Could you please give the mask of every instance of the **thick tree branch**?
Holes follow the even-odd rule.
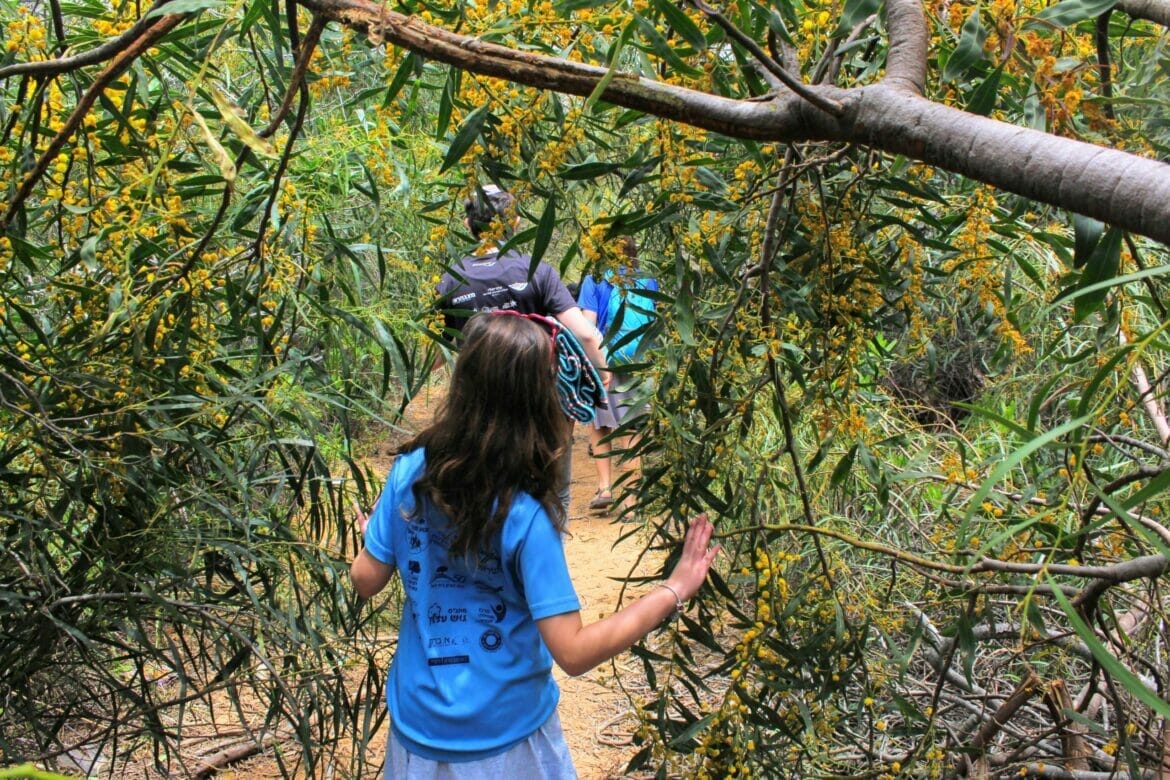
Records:
[[[845,107],[839,118],[819,110],[789,92],[764,101],[732,99],[620,73],[611,79],[601,96],[608,102],[734,137],[787,142],[826,140],[860,144],[913,159],[1170,244],[1170,165],[1128,154],[975,115],[935,103],[914,93],[925,80],[925,54],[921,10],[913,0],[890,0],[891,28],[897,28],[889,57],[889,75],[884,83],[849,90],[817,85],[807,87]],[[374,42],[388,42],[467,71],[561,93],[588,96],[608,72],[606,68],[513,49],[439,28],[364,0],[300,0],[305,7],[369,35]]]
[[[921,4],[916,0],[891,0],[887,4],[887,22],[890,35],[885,82],[895,88],[906,90],[916,95],[922,95],[926,81],[927,54],[930,39]]]
[[[1165,0],[1119,0],[1114,7],[1132,17],[1157,23],[1163,26],[1170,27],[1170,3]]]
[[[982,726],[972,739],[969,746],[976,751],[983,752],[1006,722],[1042,688],[1042,680],[1033,672],[1029,671],[1027,677],[1020,683],[1012,694]]]
[[[1085,738],[1087,728],[1082,724],[1071,720],[1067,714],[1075,709],[1064,680],[1058,679],[1051,682],[1044,691],[1044,700],[1054,721],[1058,726],[1063,749],[1067,760],[1067,768],[1075,770],[1086,770],[1090,768],[1087,758],[1091,753]]]

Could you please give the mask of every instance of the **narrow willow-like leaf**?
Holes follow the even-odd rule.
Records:
[[[1170,702],[1165,701],[1130,670],[1123,665],[1105,646],[1097,634],[1085,621],[1063,592],[1053,576],[1049,574],[1046,579],[1053,587],[1053,594],[1077,635],[1089,649],[1095,659],[1107,673],[1122,685],[1127,692],[1140,700],[1163,718],[1170,718]]]

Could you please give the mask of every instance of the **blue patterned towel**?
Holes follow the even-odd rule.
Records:
[[[558,391],[562,408],[569,417],[581,423],[591,423],[595,416],[595,408],[605,406],[607,402],[607,394],[599,374],[588,358],[583,347],[572,332],[558,324],[553,336],[558,369]]]
[[[596,407],[604,407],[607,403],[607,394],[599,374],[590,361],[584,349],[573,333],[562,325],[556,319],[537,314],[525,314],[509,309],[492,311],[492,315],[507,315],[520,317],[534,321],[549,330],[553,341],[553,356],[557,366],[557,387],[560,403],[567,416],[581,423],[593,422]]]

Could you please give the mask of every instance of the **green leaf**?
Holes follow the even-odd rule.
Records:
[[[1170,547],[1160,535],[1132,516],[1129,512],[1129,507],[1138,505],[1152,496],[1165,492],[1167,485],[1167,471],[1152,479],[1147,485],[1123,502],[1118,501],[1116,497],[1093,486],[1093,492],[1112,511],[1112,516],[1116,516],[1135,534],[1141,537],[1164,557],[1170,556]],[[1096,525],[1104,524],[1109,518],[1104,516],[1096,521]]]
[[[1123,233],[1120,229],[1110,228],[1086,261],[1078,287],[1084,289],[1115,278],[1120,268],[1120,257]],[[1106,285],[1085,293],[1076,298],[1074,302],[1074,320],[1079,321],[1101,307],[1110,287]]]
[[[622,165],[618,163],[608,163],[599,161],[591,154],[584,162],[568,166],[558,173],[559,178],[570,181],[581,181],[594,179],[600,176],[622,170]]]
[[[640,15],[636,15],[635,19],[642,36],[656,55],[671,68],[679,73],[691,76],[701,76],[702,71],[686,63],[673,47],[657,29],[651,21]]]
[[[985,479],[970,500],[957,532],[956,548],[966,546],[968,526],[975,513],[998,483],[1021,463],[1042,448],[1058,440],[1065,435],[1081,427],[1092,419],[1092,415],[1084,415],[1068,421],[1032,439],[1011,453],[999,463],[990,476]]]
[[[543,257],[550,243],[556,224],[556,197],[549,197],[536,228],[536,234],[531,254],[533,263],[539,263]]]
[[[563,16],[567,16],[574,11],[603,6],[610,5],[613,0],[565,0],[556,4],[559,13]]]
[[[1040,316],[1048,316],[1054,308],[1065,304],[1071,300],[1075,300],[1081,296],[1093,294],[1100,290],[1105,290],[1153,277],[1160,276],[1170,273],[1170,265],[1162,265],[1145,269],[1129,274],[1112,278],[1081,288],[1063,291],[1052,303],[1041,312]]]
[[[1144,703],[1163,718],[1170,718],[1170,703],[1162,699],[1109,651],[1089,625],[1085,623],[1079,612],[1071,603],[1050,573],[1047,578],[1053,587],[1053,595],[1060,605],[1074,630],[1089,649],[1094,658],[1108,674],[1121,684],[1129,693]]]
[[[92,273],[97,271],[98,265],[96,255],[96,251],[99,235],[91,235],[84,241],[79,250],[81,260],[87,270]]]
[[[1034,83],[1030,88],[1024,102],[1024,112],[1025,126],[1043,132],[1047,130],[1047,114],[1040,100],[1038,91]]]
[[[961,30],[960,39],[957,46],[948,59],[944,68],[942,77],[945,82],[951,82],[955,81],[965,74],[973,66],[984,59],[984,46],[988,33],[981,21],[981,5],[976,5],[971,11]]]
[[[988,75],[971,94],[966,105],[966,110],[971,113],[986,116],[995,108],[999,86],[1003,72],[1003,63]]]
[[[477,138],[486,119],[489,115],[489,104],[484,104],[473,111],[467,116],[457,131],[449,146],[440,169],[440,173],[444,172],[461,159],[464,153],[470,148]]]
[[[195,13],[207,9],[223,7],[227,4],[222,0],[172,0],[163,6],[152,9],[146,16],[150,18],[166,15]]]
[[[834,469],[830,479],[830,485],[837,488],[845,479],[849,474],[852,469],[858,450],[858,445],[854,444],[846,454],[840,460]]]
[[[860,23],[869,16],[878,12],[882,5],[882,0],[846,0],[838,25],[834,33],[834,37],[841,37],[846,36]]]
[[[448,72],[448,77],[445,81],[440,97],[438,110],[436,116],[435,137],[440,138],[445,136],[450,123],[453,104],[453,96],[459,91],[456,82],[458,73],[453,69]]]
[[[679,292],[674,305],[675,323],[680,341],[687,346],[695,346],[697,342],[694,335],[695,315],[693,304],[693,300],[687,287],[683,287]]]
[[[1128,360],[1133,349],[1134,344],[1127,344],[1114,351],[1104,363],[1099,365],[1095,374],[1082,391],[1075,414],[1088,414],[1092,411],[1093,400],[1096,396],[1099,389],[1104,385],[1111,387],[1115,378],[1118,374],[1118,365]],[[1110,402],[1109,397],[1101,400],[1104,405]],[[1125,373],[1123,368],[1121,373]]]
[[[421,61],[418,55],[410,51],[404,57],[385,93],[382,105],[387,107],[395,98],[409,79],[416,74],[416,67]]]
[[[1105,224],[1097,220],[1073,213],[1073,222],[1075,238],[1074,252],[1072,265],[1074,269],[1083,267],[1100,241],[1105,229]]]
[[[661,13],[668,24],[682,38],[697,51],[706,50],[707,42],[704,33],[695,23],[680,7],[670,0],[653,0],[654,7]]]
[[[252,26],[261,16],[265,15],[266,10],[271,9],[271,4],[260,0],[252,0],[240,24],[240,28],[241,34],[248,32]]]
[[[633,32],[636,22],[632,18],[621,30],[617,38],[611,46],[609,50],[607,71],[591,92],[585,103],[585,109],[591,111],[593,107],[600,98],[618,71],[617,66],[621,53],[627,44]]]
[[[1114,7],[1116,0],[1063,0],[1058,3],[1043,10],[1023,26],[1023,30],[1049,29],[1053,27],[1063,28],[1080,21],[1097,17]]]
[[[796,46],[780,13],[773,9],[769,13],[767,20],[768,28],[788,44],[792,46]]]
[[[1121,504],[1125,509],[1130,509],[1154,498],[1170,490],[1170,468],[1153,477],[1138,490],[1124,499]]]

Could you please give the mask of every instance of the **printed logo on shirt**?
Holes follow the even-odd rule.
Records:
[[[459,623],[466,624],[468,621],[468,609],[461,607],[453,607],[445,609],[437,602],[428,607],[428,623],[434,625],[452,623]]]
[[[413,552],[420,552],[426,549],[428,545],[428,538],[425,532],[420,533],[414,524],[410,524],[407,530],[407,540],[409,549]]]
[[[489,652],[495,652],[501,647],[503,638],[501,633],[493,627],[484,631],[480,638],[480,644],[483,649]]]
[[[454,297],[451,301],[452,304],[459,304],[467,302],[473,300],[476,296],[476,292],[470,292]]]
[[[405,582],[406,587],[411,590],[416,590],[421,572],[421,566],[418,560],[410,559],[407,563],[407,576]]]
[[[466,581],[466,576],[461,574],[452,574],[448,566],[438,566],[431,578],[430,585],[437,588],[454,588],[462,586]]]
[[[431,637],[428,642],[428,648],[432,649],[437,648],[445,648],[461,646],[469,644],[466,638],[443,635]]]
[[[501,560],[499,555],[491,551],[485,550],[481,550],[478,555],[477,568],[488,574],[499,574],[502,570]],[[481,586],[481,583],[477,582],[477,586]]]
[[[480,606],[478,611],[477,622],[483,624],[490,624],[502,622],[507,613],[507,609],[506,605],[503,601],[499,601],[486,606]]]
[[[437,666],[441,666],[461,664],[465,664],[469,663],[469,656],[465,655],[452,656],[428,659],[428,665],[433,667]]]
[[[528,282],[523,282],[510,283],[508,287],[515,292],[522,292],[528,288]]]

